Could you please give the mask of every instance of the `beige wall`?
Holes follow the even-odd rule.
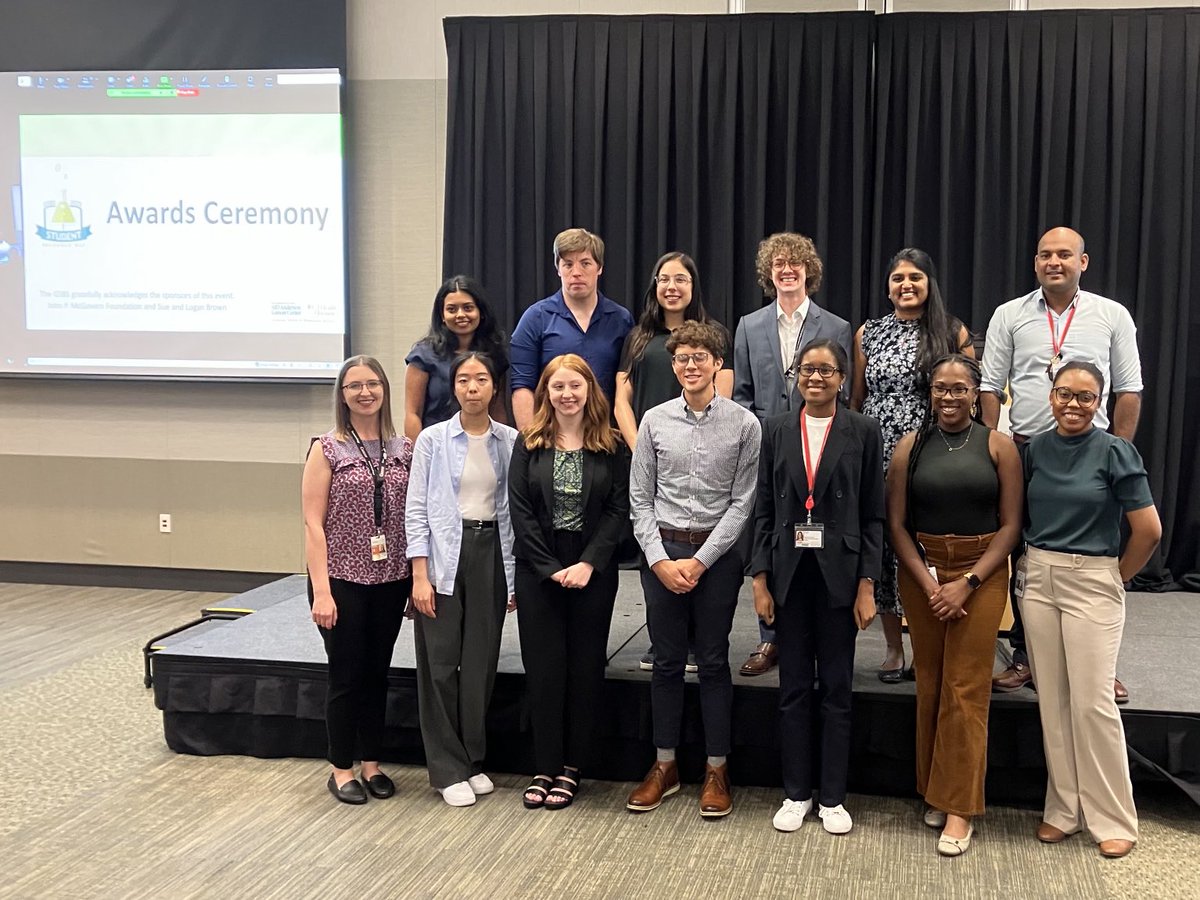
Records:
[[[0,560],[281,572],[304,569],[298,483],[309,436],[327,429],[330,419],[330,389],[299,386],[0,380]],[[353,350],[378,355],[396,383],[395,415],[402,414],[402,357],[426,327],[430,301],[440,279],[446,102],[446,62],[441,20],[447,16],[525,14],[724,13],[727,0],[560,2],[525,0],[350,0],[349,35],[351,208],[349,216]],[[856,9],[857,2],[745,0],[745,11]],[[157,516],[165,511],[173,516],[173,533],[158,534]]]

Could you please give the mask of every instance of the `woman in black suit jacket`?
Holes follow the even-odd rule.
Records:
[[[523,796],[526,808],[562,809],[571,804],[595,744],[595,722],[602,705],[607,640],[619,575],[612,556],[629,516],[629,458],[610,425],[609,404],[587,363],[574,353],[553,358],[541,375],[534,396],[535,414],[514,447],[509,476],[510,506],[515,537],[516,593],[520,605],[518,619],[522,656],[529,688],[537,774]],[[556,778],[545,773],[562,771]]]
[[[885,512],[881,433],[877,421],[837,405],[849,365],[844,350],[834,341],[819,338],[806,344],[801,353],[798,384],[805,402],[800,409],[764,421],[755,514],[755,544],[751,571],[756,612],[768,624],[774,623],[779,647],[782,768],[786,799],[772,821],[779,831],[796,831],[812,808],[813,788],[817,787],[820,817],[827,832],[844,835],[853,825],[844,805],[849,752],[853,660],[857,630],[865,629],[875,616],[874,583],[880,573]],[[812,711],[816,672],[820,683],[820,729],[814,734]],[[814,779],[813,761],[819,738],[821,766]]]

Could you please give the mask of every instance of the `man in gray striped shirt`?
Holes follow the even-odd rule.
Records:
[[[630,476],[630,501],[634,532],[647,560],[641,576],[656,653],[651,685],[653,733],[658,758],[643,782],[630,796],[626,807],[634,811],[650,811],[679,789],[675,753],[680,737],[684,692],[684,669],[689,647],[689,621],[694,629],[692,644],[699,670],[701,709],[708,760],[700,801],[702,817],[724,817],[732,808],[726,760],[730,747],[732,690],[728,641],[744,567],[734,544],[753,512],[761,434],[758,419],[742,406],[717,394],[714,381],[726,351],[720,328],[690,320],[673,331],[666,346],[682,388],[682,396],[646,411],[640,426]]]

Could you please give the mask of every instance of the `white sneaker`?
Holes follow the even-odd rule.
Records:
[[[845,810],[844,805],[833,807],[819,806],[819,815],[823,822],[824,829],[831,834],[847,834],[852,828],[852,819],[849,813]]]
[[[484,773],[479,773],[470,777],[467,782],[475,795],[483,795],[492,793],[495,788],[493,783],[489,777]]]
[[[475,804],[476,800],[475,793],[468,781],[462,781],[438,790],[447,804],[456,807],[463,807]]]
[[[794,832],[802,826],[804,818],[811,812],[814,801],[810,798],[803,801],[797,801],[785,799],[782,805],[773,818],[772,823],[777,830],[784,832]]]

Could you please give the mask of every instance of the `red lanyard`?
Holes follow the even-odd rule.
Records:
[[[821,444],[815,459],[811,457],[806,420],[806,411],[802,408],[800,412],[800,426],[808,489],[808,496],[804,504],[811,522],[811,512],[814,507],[814,492],[816,473],[833,424],[833,416],[831,416],[829,424],[825,431]]]
[[[1061,350],[1064,344],[1077,307],[1078,296],[1073,300],[1063,328],[1061,336],[1056,343],[1054,321],[1048,303],[1046,311],[1051,340],[1052,354],[1050,365],[1054,365],[1062,360]]]

